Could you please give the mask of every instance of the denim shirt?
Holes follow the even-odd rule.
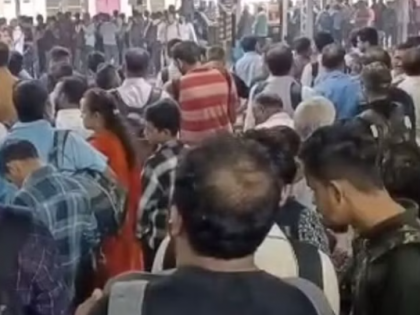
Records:
[[[327,71],[319,75],[315,82],[314,90],[319,94],[329,99],[335,106],[337,114],[337,119],[346,119],[351,118],[357,115],[361,92],[361,85],[349,75],[337,70],[333,71]]]

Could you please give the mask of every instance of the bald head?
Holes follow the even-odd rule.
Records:
[[[328,70],[332,70],[339,69],[343,67],[345,63],[345,51],[340,45],[334,44],[328,44],[322,51],[322,65]]]
[[[150,56],[146,50],[139,48],[130,48],[125,54],[125,66],[127,77],[143,77],[147,72],[149,65]]]

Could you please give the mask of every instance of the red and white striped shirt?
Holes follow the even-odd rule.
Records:
[[[236,88],[234,82],[227,71],[215,68],[203,67],[195,68],[195,69],[182,76],[179,83],[179,101],[181,113],[181,128],[180,137],[183,142],[192,145],[200,142],[207,137],[220,131],[227,131],[232,132],[232,127],[236,118],[236,106],[238,99]]]

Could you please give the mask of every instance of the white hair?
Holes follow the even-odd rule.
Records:
[[[295,129],[301,137],[305,139],[311,135],[314,131],[321,127],[333,124],[336,118],[336,111],[334,105],[331,101],[324,97],[320,96],[315,96],[307,99],[300,103],[297,107],[294,113],[294,119]]]

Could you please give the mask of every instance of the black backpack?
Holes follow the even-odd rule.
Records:
[[[405,111],[403,104],[393,102],[394,107],[388,119],[381,114],[372,109],[367,109],[359,115],[359,119],[368,124],[374,137],[377,139],[380,153],[378,157],[378,164],[381,168],[382,175],[384,182],[387,187],[397,187],[406,182],[407,174],[412,179],[414,169],[420,170],[420,150],[413,135],[411,122]]]
[[[32,220],[30,214],[25,213],[24,211],[14,207],[14,209],[2,208],[2,217],[0,223],[0,250],[2,254],[0,261],[0,311],[1,315],[23,315],[26,313],[24,307],[16,293],[16,271],[18,267],[18,256],[21,249],[24,245],[31,232],[32,226]]]

